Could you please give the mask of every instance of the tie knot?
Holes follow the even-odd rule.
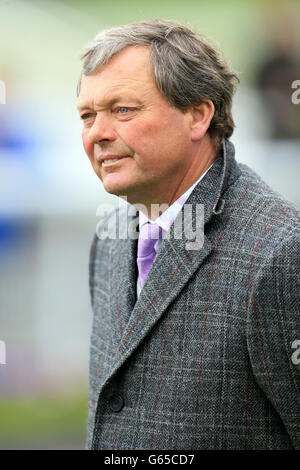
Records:
[[[147,256],[154,250],[154,246],[157,240],[162,238],[162,228],[156,224],[147,222],[140,227],[139,239],[138,242],[138,256],[141,257]]]
[[[161,234],[162,230],[161,227],[154,223],[146,222],[148,223],[143,224],[141,228],[140,227],[139,237],[144,239],[153,240],[157,240],[161,238]]]

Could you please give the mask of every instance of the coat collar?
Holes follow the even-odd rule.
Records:
[[[183,214],[189,204],[192,216],[182,232],[182,238],[179,239],[175,229],[182,217],[182,211],[179,213],[169,231],[168,239],[163,239],[150,272],[138,299],[136,299],[136,287],[137,271],[136,254],[138,233],[136,229],[139,221],[138,211],[135,207],[130,205],[119,211],[117,232],[119,236],[111,245],[111,258],[112,262],[110,267],[111,291],[111,311],[120,320],[113,325],[114,331],[112,342],[115,349],[114,363],[112,365],[112,373],[121,366],[124,362],[133,352],[174,300],[212,250],[211,242],[205,232],[206,225],[224,211],[225,200],[222,196],[227,188],[237,179],[241,172],[234,157],[235,153],[233,144],[227,140],[223,140],[221,150],[212,166],[205,176],[193,190],[183,207]],[[196,227],[197,213],[202,204],[204,209],[204,237],[197,241],[199,248],[195,250],[196,244],[190,238],[191,232],[200,231],[201,227]]]

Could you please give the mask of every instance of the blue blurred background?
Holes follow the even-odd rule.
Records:
[[[76,109],[76,86],[80,71],[79,52],[102,28],[134,21],[161,17],[182,22],[208,37],[225,55],[240,74],[241,83],[234,100],[233,113],[237,127],[232,139],[236,147],[236,159],[251,166],[272,186],[300,207],[300,104],[292,104],[292,82],[300,79],[299,59],[300,33],[300,6],[298,1],[197,0],[137,1],[18,1],[0,1],[0,82],[5,85],[5,100],[0,98],[0,340],[6,344],[6,364],[0,364],[0,449],[84,449],[87,407],[89,340],[92,317],[88,289],[88,256],[90,243],[97,223],[96,209],[103,201],[117,204],[117,198],[105,193],[82,149],[80,132],[81,126]]]

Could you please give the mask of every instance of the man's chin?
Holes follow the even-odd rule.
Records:
[[[120,185],[107,184],[103,183],[103,186],[106,192],[121,198],[127,201],[128,203],[133,204],[142,204],[144,199],[141,196],[142,192],[140,186],[138,187],[135,185],[125,185],[118,184]]]
[[[110,194],[115,195],[119,197],[127,195],[129,188],[125,185],[121,185],[105,184],[103,181],[103,186],[106,192]]]

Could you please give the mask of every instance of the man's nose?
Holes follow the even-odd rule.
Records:
[[[94,121],[92,126],[89,131],[88,137],[91,143],[97,143],[103,141],[114,141],[116,138],[116,134],[112,126],[110,119],[102,114],[98,113]]]

